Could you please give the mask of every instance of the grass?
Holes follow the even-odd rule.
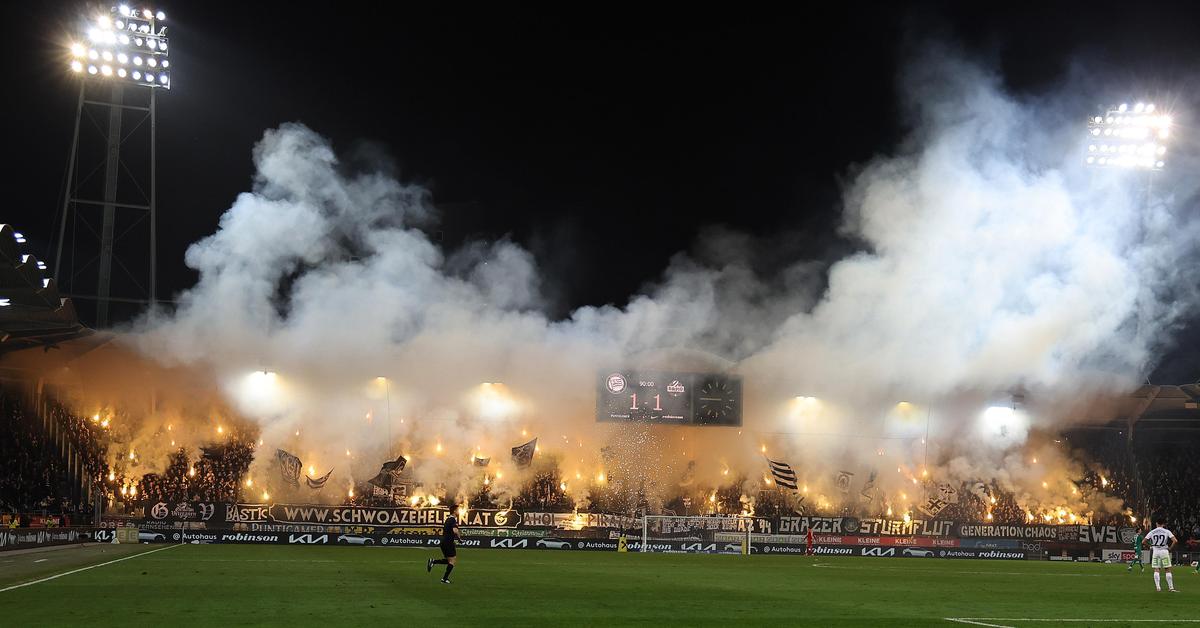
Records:
[[[102,546],[0,556],[0,588],[143,552],[157,551],[0,593],[0,625],[7,626],[336,626],[432,625],[444,621],[459,625],[676,626],[722,625],[825,626],[966,626],[943,618],[964,617],[999,626],[1051,626],[1059,623],[985,619],[992,618],[1091,620],[1060,625],[1167,626],[1162,620],[1197,620],[1200,580],[1189,567],[1175,569],[1180,594],[1155,593],[1150,574],[1127,574],[1123,566],[1056,562],[776,556],[633,554],[559,551],[461,550],[451,586],[439,584],[440,568],[426,574],[424,562],[436,552],[414,548],[232,545]]]

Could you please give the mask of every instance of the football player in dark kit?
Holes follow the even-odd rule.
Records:
[[[434,564],[447,564],[446,570],[441,582],[445,584],[450,584],[449,577],[454,568],[456,560],[456,552],[455,541],[461,538],[457,519],[452,512],[447,518],[443,526],[440,548],[444,558],[436,560],[430,558],[427,562],[427,572],[431,571]]]

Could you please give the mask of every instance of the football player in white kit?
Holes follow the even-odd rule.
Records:
[[[1157,527],[1146,535],[1145,541],[1152,549],[1152,561],[1153,574],[1156,590],[1161,592],[1160,575],[1160,570],[1165,570],[1167,584],[1169,592],[1175,592],[1171,570],[1170,551],[1177,542],[1175,535],[1164,527],[1165,522],[1160,519],[1157,523]]]

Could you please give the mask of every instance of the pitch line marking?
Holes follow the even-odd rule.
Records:
[[[1017,628],[1008,624],[986,623],[995,621],[1024,623],[1033,622],[1078,623],[1184,623],[1200,623],[1200,619],[1115,619],[1111,618],[1099,619],[1073,618],[1009,618],[987,617],[943,617],[945,621],[998,628]]]
[[[130,559],[181,546],[179,545],[168,545],[168,546],[116,559],[102,563],[77,569],[36,580],[9,586],[4,588],[0,588],[0,593],[44,582],[91,569],[108,565]]]

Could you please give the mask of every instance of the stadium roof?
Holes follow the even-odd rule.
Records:
[[[23,251],[24,237],[10,225],[0,223],[0,355],[23,349],[41,347],[46,350],[59,347],[60,343],[93,335],[94,331],[81,324],[71,301],[59,295],[55,280],[45,276],[45,265],[33,255]]]

